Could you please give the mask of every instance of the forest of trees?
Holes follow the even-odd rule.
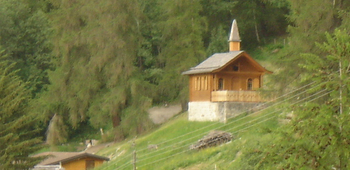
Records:
[[[304,114],[311,112],[315,118],[321,119],[324,112],[331,112],[334,134],[349,133],[345,125],[336,125],[348,119],[348,82],[347,75],[349,71],[349,33],[346,29],[350,27],[350,2],[342,0],[144,0],[0,0],[0,45],[1,49],[0,72],[1,101],[0,116],[0,142],[14,141],[20,147],[26,146],[29,150],[6,157],[2,155],[14,153],[15,145],[6,145],[1,148],[0,162],[0,168],[11,169],[19,169],[13,166],[25,162],[28,167],[33,158],[24,158],[39,148],[40,138],[52,145],[64,143],[87,126],[92,130],[107,129],[111,132],[112,140],[121,140],[129,136],[144,132],[155,126],[148,119],[146,110],[153,105],[173,102],[182,103],[185,110],[188,96],[187,77],[180,74],[215,52],[226,52],[229,28],[233,19],[238,20],[243,49],[249,51],[270,43],[275,39],[288,37],[288,44],[273,58],[268,61],[281,69],[273,75],[274,91],[283,92],[311,81],[329,81],[325,88],[341,91],[340,103],[338,95],[332,95],[316,104],[331,103],[323,108],[309,105],[305,108],[295,108]],[[325,153],[331,152],[338,156],[331,155],[337,167],[343,168],[349,156],[340,147],[333,150],[324,149]],[[335,145],[349,142],[348,136],[341,135],[335,140],[329,142]],[[282,167],[299,169],[296,163],[292,164],[286,159],[278,164]],[[278,158],[271,158],[260,164],[262,166],[278,162]],[[316,128],[323,126],[316,122],[298,126]],[[295,128],[281,133],[300,133]],[[276,149],[276,152],[293,152],[290,150]],[[317,167],[330,167],[325,165],[318,163]],[[338,64],[342,68],[338,77]],[[339,113],[339,103],[344,114]],[[312,160],[309,167],[317,165]],[[336,86],[334,82],[341,82],[341,86]],[[19,128],[7,128],[15,126]]]

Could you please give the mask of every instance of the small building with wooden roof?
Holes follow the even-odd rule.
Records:
[[[246,52],[240,50],[240,42],[241,42],[236,21],[233,19],[229,40],[229,52],[223,53],[216,53],[214,54],[198,65],[182,73],[189,76],[189,120],[198,121],[217,121],[215,120],[226,121],[227,116],[228,117],[236,116],[241,111],[245,109],[257,106],[263,102],[259,94],[256,90],[263,86],[263,75],[267,73],[272,73],[263,67]]]
[[[85,152],[46,152],[35,155],[36,157],[47,156],[47,159],[44,160],[34,167],[33,170],[58,170],[56,169],[63,170],[91,170],[99,166],[104,162],[109,160],[109,158],[104,157],[89,153]]]

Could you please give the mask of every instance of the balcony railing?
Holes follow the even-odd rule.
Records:
[[[216,102],[226,101],[241,102],[263,102],[263,101],[260,96],[259,92],[255,91],[213,91],[211,97],[211,101]]]

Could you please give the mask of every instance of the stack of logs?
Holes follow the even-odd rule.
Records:
[[[190,148],[192,150],[197,150],[206,148],[216,146],[221,144],[226,143],[232,140],[233,137],[232,134],[224,131],[213,130],[215,131],[211,131],[208,135],[205,136],[201,139],[195,144],[191,145]]]

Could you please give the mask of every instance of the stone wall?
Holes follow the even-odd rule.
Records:
[[[189,121],[216,121],[225,122],[230,118],[235,117],[241,114],[246,113],[251,113],[259,110],[263,108],[263,103],[256,103],[236,102],[189,102],[188,117]]]
[[[209,102],[189,102],[188,109],[188,119],[191,121],[215,121],[219,120],[218,109],[218,105],[217,103]]]

